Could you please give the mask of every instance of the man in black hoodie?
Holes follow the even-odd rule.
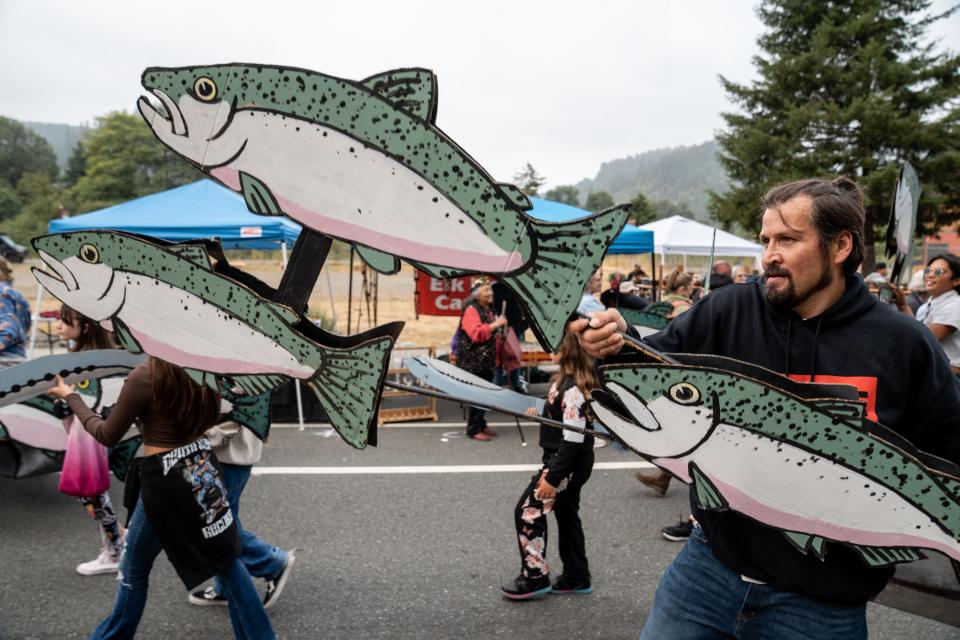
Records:
[[[763,198],[762,231],[764,279],[752,286],[726,287],[712,294],[646,342],[660,351],[718,354],[757,364],[799,381],[849,384],[859,389],[868,416],[898,432],[918,448],[960,464],[960,390],[938,345],[928,330],[876,301],[856,272],[863,258],[863,194],[852,180],[841,178],[833,181],[803,180],[775,187]],[[851,548],[831,542],[823,559],[798,551],[780,532],[732,511],[701,510],[691,492],[691,503],[698,527],[662,579],[641,639],[750,637],[803,638],[866,638],[865,604],[882,590],[894,572],[891,567],[869,568]],[[624,343],[619,332],[630,330],[614,310],[607,310],[577,324],[585,351],[598,358],[617,353]]]

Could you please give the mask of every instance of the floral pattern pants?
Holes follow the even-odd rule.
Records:
[[[578,460],[572,473],[561,480],[555,499],[545,501],[538,500],[534,494],[539,480],[547,471],[546,465],[534,475],[515,507],[515,520],[521,560],[521,575],[528,579],[535,580],[549,574],[546,556],[547,542],[547,515],[552,511],[557,518],[559,545],[558,549],[563,566],[563,575],[572,580],[590,580],[590,573],[585,551],[585,540],[579,513],[579,506],[581,490],[591,474],[593,463],[593,451]]]

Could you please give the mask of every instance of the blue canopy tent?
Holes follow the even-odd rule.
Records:
[[[283,217],[260,216],[249,212],[243,199],[240,195],[207,179],[165,191],[149,195],[107,208],[73,217],[53,220],[49,225],[49,233],[57,233],[88,229],[116,229],[172,241],[218,237],[225,248],[274,249],[295,241],[300,229],[299,225]]]
[[[641,229],[634,225],[627,224],[611,245],[607,252],[610,255],[618,254],[629,255],[653,253],[654,249],[654,235],[652,231]],[[532,217],[552,222],[563,222],[585,217],[591,215],[591,212],[566,204],[533,197],[529,197],[534,208],[528,212]]]

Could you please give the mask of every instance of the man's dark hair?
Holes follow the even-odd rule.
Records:
[[[875,271],[879,271],[881,269],[886,269],[888,265],[884,262],[876,262],[875,265]]]
[[[865,215],[863,202],[864,198],[862,190],[854,181],[843,176],[834,180],[818,179],[808,179],[795,181],[773,187],[764,196],[762,201],[761,216],[766,209],[778,209],[781,205],[798,196],[807,196],[812,202],[812,224],[818,233],[821,249],[825,254],[829,249],[830,243],[846,231],[851,234],[852,243],[851,252],[842,265],[845,276],[854,273],[863,261],[865,251],[863,238]]]
[[[930,267],[935,260],[942,260],[947,263],[951,271],[951,279],[960,277],[960,258],[954,254],[948,253],[944,253],[931,257],[927,263],[927,267]],[[960,293],[960,284],[953,289],[958,293]]]

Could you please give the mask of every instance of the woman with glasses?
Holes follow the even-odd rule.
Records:
[[[944,254],[930,260],[923,271],[928,299],[917,311],[916,318],[927,326],[941,343],[955,373],[960,375],[960,298],[960,258],[952,254]]]

